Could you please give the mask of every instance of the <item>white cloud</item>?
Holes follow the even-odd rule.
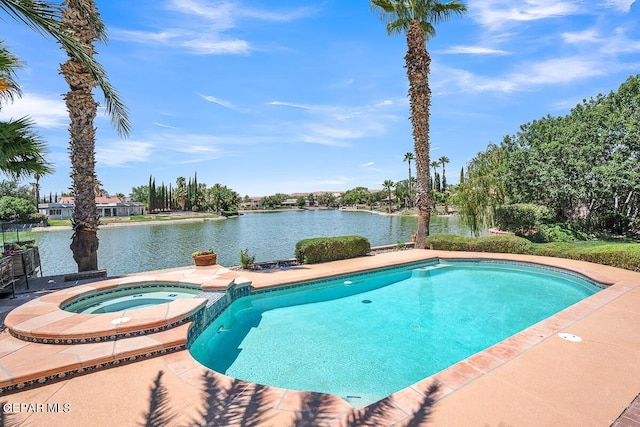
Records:
[[[605,75],[609,72],[606,65],[590,59],[579,57],[552,59],[533,64],[528,69],[528,73],[521,73],[513,75],[510,79],[522,85],[527,85],[567,83],[573,81],[593,77]]]
[[[433,90],[435,95],[444,95],[454,92],[467,92],[471,93],[482,92],[501,92],[508,93],[517,90],[516,83],[509,80],[503,77],[489,77],[477,75],[466,70],[456,69],[440,69],[431,81]]]
[[[376,107],[381,107],[390,106],[394,104],[392,100],[386,99],[376,104],[373,105]]]
[[[175,127],[170,125],[168,125],[161,123],[157,122],[153,122],[153,125],[164,128],[173,129],[175,129]]]
[[[260,10],[243,7],[239,7],[237,11],[240,16],[262,20],[276,22],[289,22],[310,16],[316,13],[316,9],[305,7],[300,8],[290,11],[276,12]]]
[[[565,32],[561,34],[561,36],[565,43],[569,44],[588,43],[593,43],[600,42],[602,39],[598,37],[598,34],[595,30],[591,29],[578,32]]]
[[[258,10],[233,2],[217,2],[213,4],[194,0],[171,0],[167,5],[174,13],[174,22],[170,25],[162,23],[157,24],[163,31],[133,31],[114,28],[110,29],[110,38],[135,43],[159,45],[186,48],[192,53],[200,55],[225,55],[248,54],[251,50],[250,42],[242,39],[227,36],[226,33],[235,28],[237,18],[275,22],[290,22],[311,15],[314,11],[308,8],[300,8],[292,10],[278,12]],[[176,26],[175,21],[182,21],[180,25]]]
[[[23,97],[15,99],[13,103],[3,105],[0,111],[0,120],[15,120],[23,117],[28,116],[33,120],[38,127],[45,128],[55,128],[68,126],[69,122],[69,118],[65,103],[61,97],[54,97],[50,98],[31,93],[23,93]]]
[[[346,147],[350,145],[346,143],[332,138],[327,137],[323,137],[316,135],[311,135],[303,133],[304,134],[299,135],[298,139],[302,142],[311,144],[315,144],[331,146],[338,147]]]
[[[116,141],[111,143],[107,146],[96,146],[96,161],[100,166],[121,167],[126,167],[128,163],[139,162],[144,162],[148,161],[153,145],[152,143],[141,141],[125,140],[127,141]]]
[[[625,30],[621,28],[616,28],[615,35],[606,41],[602,46],[601,51],[606,54],[629,53],[640,52],[640,40],[635,40],[629,39],[626,35]]]
[[[123,41],[130,43],[136,43],[150,45],[172,46],[174,47],[185,48],[192,53],[202,55],[243,54],[247,54],[251,51],[249,43],[243,40],[233,39],[223,39],[215,33],[204,33],[174,29],[160,32],[138,31],[115,29],[110,32],[111,39]]]
[[[382,169],[374,167],[373,167],[375,164],[375,162],[369,162],[365,163],[360,165],[360,166],[365,169],[369,171],[378,172],[382,172]]]
[[[484,55],[491,54],[504,55],[509,53],[503,50],[489,48],[478,46],[454,46],[450,48],[439,52],[439,53],[450,54],[463,54]]]
[[[233,103],[226,101],[220,99],[212,96],[210,96],[199,94],[202,98],[209,102],[214,103],[228,109],[235,110],[237,110],[237,108]]]
[[[318,107],[307,105],[294,103],[277,101],[272,101],[267,104],[275,106],[281,106],[300,109],[309,110],[319,109],[318,108]]]
[[[218,40],[214,38],[202,37],[183,41],[181,45],[196,54],[207,55],[211,54],[216,55],[220,55],[227,54],[231,55],[236,54],[248,54],[250,51],[250,47],[249,43],[243,40],[233,39],[235,40]]]
[[[387,124],[397,121],[399,116],[389,113],[389,109],[402,109],[407,108],[403,103],[389,99],[384,100],[358,106],[322,105],[316,105],[277,101],[270,101],[268,105],[289,107],[306,111],[302,121],[296,121],[294,126],[283,125],[282,128],[300,129],[299,134],[291,136],[288,140],[342,147],[351,145],[351,141],[384,134]]]
[[[553,1],[543,0],[478,0],[469,4],[469,12],[473,19],[477,20],[480,24],[493,30],[501,28],[515,22],[526,22],[558,17],[582,13],[581,2],[576,0]]]
[[[604,7],[615,9],[617,11],[625,13],[630,11],[632,5],[634,4],[635,0],[605,0],[603,4]]]
[[[613,69],[612,64],[602,61],[577,56],[573,57],[551,59],[534,63],[528,63],[520,64],[517,71],[493,77],[481,76],[465,70],[455,69],[444,69],[438,70],[437,78],[432,79],[435,95],[441,95],[456,92],[468,92],[472,93],[489,92],[499,92],[508,93],[522,91],[527,91],[542,85],[564,84],[580,80],[606,75]]]
[[[310,16],[315,13],[315,9],[304,7],[286,11],[261,10],[252,8],[235,2],[219,2],[213,5],[208,3],[191,0],[171,0],[170,6],[181,13],[193,15],[203,18],[212,23],[216,23],[222,28],[232,28],[234,25],[234,18],[242,17],[259,20],[275,22],[289,22]]]

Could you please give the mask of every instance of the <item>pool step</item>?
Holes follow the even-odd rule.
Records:
[[[0,395],[51,382],[74,375],[78,375],[158,356],[185,349],[190,321],[175,328],[141,336],[122,338],[107,342],[67,345],[51,345],[45,346],[41,344],[27,343],[3,333],[0,340],[3,346],[22,350],[0,355]],[[30,345],[34,348],[29,351]]]
[[[412,277],[416,278],[423,277],[430,277],[432,273],[436,272],[438,270],[451,266],[451,264],[437,263],[438,264],[430,265],[425,267],[417,268],[412,270]]]

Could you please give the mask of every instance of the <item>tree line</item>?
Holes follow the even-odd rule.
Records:
[[[145,203],[150,212],[156,212],[177,210],[197,212],[202,211],[210,211],[222,213],[236,210],[242,199],[238,193],[224,185],[217,183],[210,187],[205,183],[198,183],[197,174],[192,178],[187,179],[181,176],[177,178],[175,187],[171,184],[167,185],[163,182],[157,186],[154,176],[150,176],[148,186],[133,187],[130,194],[130,200]]]
[[[479,153],[468,163],[463,182],[459,189],[458,201],[463,219],[476,233],[484,226],[494,226],[498,210],[504,206],[527,203],[545,207],[548,211],[544,220],[549,223],[569,224],[585,232],[621,235],[637,235],[640,230],[640,74],[628,78],[617,90],[606,95],[600,94],[579,104],[566,116],[556,117],[549,115],[521,126],[518,133],[504,137],[501,144],[489,144],[486,150]]]

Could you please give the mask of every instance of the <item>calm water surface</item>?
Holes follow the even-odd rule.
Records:
[[[375,215],[367,212],[347,212],[336,210],[311,211],[301,210],[282,212],[245,214],[237,218],[197,222],[152,223],[130,226],[103,228],[98,231],[99,243],[98,258],[99,268],[106,269],[109,275],[115,275],[183,266],[192,265],[191,253],[197,250],[211,248],[217,252],[219,264],[226,266],[239,265],[239,252],[247,248],[250,255],[255,255],[257,261],[284,259],[293,257],[295,245],[299,240],[312,237],[347,235],[359,235],[367,237],[373,246],[409,241],[417,226],[417,218],[413,217]],[[69,248],[72,231],[67,230],[24,233],[19,234],[21,239],[35,239],[40,251],[44,275],[64,274],[78,271]],[[468,229],[460,224],[457,217],[443,217],[433,216],[431,222],[431,233],[444,233],[470,235]]]

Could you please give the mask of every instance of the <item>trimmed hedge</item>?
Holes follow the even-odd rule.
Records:
[[[582,249],[578,251],[579,259],[591,262],[619,267],[634,271],[640,271],[640,244],[617,244],[605,245]]]
[[[443,250],[460,251],[492,252],[499,253],[513,253],[532,254],[534,251],[534,245],[528,240],[524,238],[515,236],[488,236],[476,238],[445,234],[435,234],[429,236],[426,240],[431,249]]]
[[[559,242],[539,244],[532,243],[526,239],[515,236],[491,236],[476,238],[444,234],[435,234],[427,237],[427,243],[431,249],[440,250],[482,252],[530,254],[580,260],[617,267],[640,272],[640,244],[634,243],[607,244],[585,248],[580,248],[569,243]]]
[[[336,260],[347,259],[367,255],[371,250],[371,246],[369,241],[365,237],[359,236],[339,236],[337,237],[324,237],[305,239],[297,242],[295,249],[295,256],[298,262],[308,264],[332,261]]]
[[[538,229],[540,225],[552,217],[551,213],[547,207],[540,205],[528,203],[520,203],[501,206],[496,210],[495,217],[495,222],[500,230],[513,232],[520,236],[525,235],[532,230]]]

